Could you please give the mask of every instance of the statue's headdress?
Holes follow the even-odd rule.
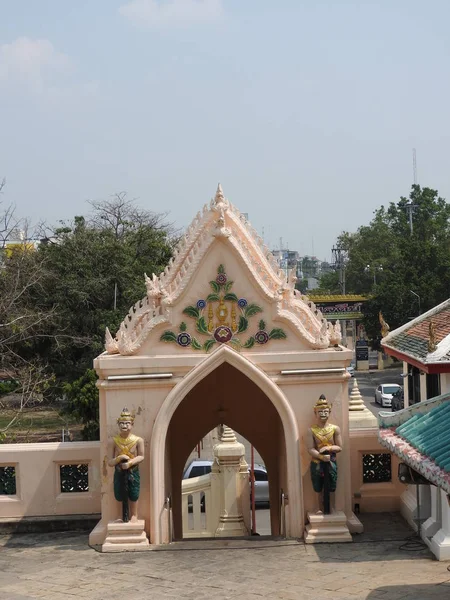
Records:
[[[127,407],[124,407],[117,420],[118,425],[121,422],[130,421],[133,425],[135,416],[131,413],[130,413]]]
[[[314,411],[316,412],[321,409],[326,408],[330,410],[330,412],[332,407],[331,402],[330,404],[323,393],[319,398],[314,406]]]

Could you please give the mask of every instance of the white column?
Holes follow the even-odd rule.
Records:
[[[409,406],[409,386],[410,384],[408,374],[408,363],[403,361],[403,377],[404,399],[404,408],[410,407]]]
[[[426,373],[422,372],[420,374],[420,401],[422,402],[426,400],[427,400],[427,390],[426,379],[427,381]]]
[[[441,505],[440,498],[439,489],[434,486],[430,486],[431,514],[429,518],[423,523],[422,528],[422,538],[430,538],[436,534],[441,527]]]
[[[219,525],[215,533],[216,537],[224,537],[247,536],[249,532],[245,525],[242,504],[242,494],[249,494],[248,485],[248,470],[245,461],[245,450],[244,445],[238,442],[233,430],[225,425],[222,436],[221,442],[214,447],[214,454],[218,463],[221,480],[220,491],[221,495],[220,502],[220,512]]]
[[[441,518],[441,529],[432,537],[430,544],[430,548],[438,560],[450,560],[450,497],[443,489],[437,489],[437,495],[438,493],[440,498]]]

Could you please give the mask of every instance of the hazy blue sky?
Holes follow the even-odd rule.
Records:
[[[338,233],[369,223],[375,208],[408,194],[412,180],[412,149],[416,147],[419,184],[435,188],[450,201],[450,34],[450,3],[446,0],[381,0],[377,2],[334,0],[0,0],[0,176],[7,179],[4,201],[15,202],[20,215],[52,222],[88,212],[87,199],[103,199],[124,189],[144,207],[156,211],[169,210],[171,218],[180,228],[188,225],[199,208],[213,196],[219,180],[226,196],[243,212],[274,249],[281,238],[290,248],[328,260]]]

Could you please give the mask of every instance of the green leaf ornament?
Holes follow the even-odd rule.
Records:
[[[287,336],[283,329],[279,328],[275,328],[271,330],[269,334],[269,339],[286,339]]]
[[[196,350],[200,350],[202,349],[202,345],[200,344],[196,338],[192,338],[191,343],[192,348]]]
[[[242,333],[246,331],[248,327],[248,319],[241,315],[239,318],[238,330],[237,333]]]
[[[176,342],[177,340],[177,336],[174,332],[170,331],[166,331],[161,335],[160,340],[160,341],[171,342]]]
[[[259,305],[255,304],[248,304],[244,309],[244,313],[247,318],[251,317],[260,312],[262,312],[262,308]]]
[[[205,352],[209,352],[212,347],[216,342],[216,340],[211,338],[211,339],[206,340],[204,344],[203,345]]]
[[[196,328],[199,333],[205,334],[209,334],[205,318],[203,316],[199,318],[198,317],[196,324]]]
[[[183,311],[183,313],[189,316],[197,319],[199,316],[199,310],[197,307],[191,306],[187,306]]]
[[[253,347],[255,343],[255,339],[252,335],[245,343],[243,346],[244,348],[249,349]]]

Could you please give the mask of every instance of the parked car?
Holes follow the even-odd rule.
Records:
[[[379,404],[383,407],[391,407],[392,397],[399,389],[402,389],[400,385],[393,383],[385,383],[378,386],[375,391],[375,402]]]
[[[404,407],[404,392],[403,388],[401,388],[398,390],[392,395],[391,408],[392,411],[398,411],[403,409]]]
[[[347,372],[349,373],[351,377],[354,377],[355,369],[355,365],[352,360],[349,366],[346,367]]]
[[[267,470],[264,465],[256,464],[254,465],[255,485],[255,503],[265,503],[269,502],[269,486]],[[191,462],[186,469],[183,475],[183,479],[187,479],[207,474],[211,472],[213,461],[209,460],[198,460],[196,459]]]

